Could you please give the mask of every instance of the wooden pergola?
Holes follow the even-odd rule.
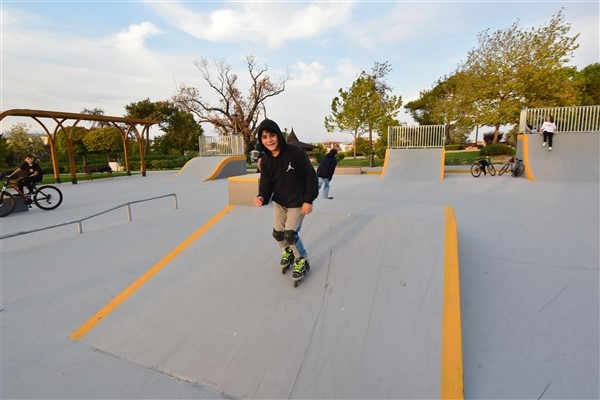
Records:
[[[61,183],[56,146],[56,136],[58,131],[62,128],[65,134],[67,143],[71,178],[73,184],[77,184],[77,172],[72,137],[72,133],[80,121],[92,121],[105,122],[116,127],[119,131],[123,142],[125,158],[125,170],[127,175],[131,175],[128,143],[127,138],[131,134],[136,138],[138,143],[140,156],[140,171],[142,176],[146,176],[145,159],[146,148],[149,142],[149,131],[151,126],[160,122],[157,120],[86,114],[42,110],[20,109],[13,109],[0,112],[0,121],[9,116],[18,117],[30,117],[36,121],[44,130],[48,138],[51,154],[54,176],[57,183]],[[56,125],[52,131],[44,123],[41,119],[51,119]],[[65,126],[66,121],[74,121],[71,125]],[[139,124],[141,127],[141,132],[138,128]],[[125,130],[120,124],[125,125]]]

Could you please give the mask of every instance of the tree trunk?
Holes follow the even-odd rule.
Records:
[[[493,139],[492,143],[495,144],[498,142],[499,129],[499,125],[496,125],[495,128]]]

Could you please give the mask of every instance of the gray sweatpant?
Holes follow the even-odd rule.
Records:
[[[275,231],[295,231],[295,244],[290,246],[296,258],[302,257],[306,258],[307,254],[299,235],[302,224],[305,215],[301,213],[301,208],[288,208],[284,207],[273,201],[274,209],[274,219],[273,226]],[[278,242],[282,250],[286,245],[286,241],[284,240]]]

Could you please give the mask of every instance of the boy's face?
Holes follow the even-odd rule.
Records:
[[[261,134],[261,142],[263,146],[271,152],[277,151],[279,147],[279,139],[277,134],[264,130]]]
[[[33,165],[33,158],[31,157],[26,157],[25,160],[27,163],[31,165],[32,163]]]

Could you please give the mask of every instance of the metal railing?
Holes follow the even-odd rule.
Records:
[[[555,107],[551,108],[528,108],[521,110],[519,125],[519,133],[538,133],[541,126],[546,119],[548,115],[552,115],[557,128],[558,133],[600,132],[600,105],[592,106]]]
[[[178,208],[176,193],[170,193],[172,194],[163,195],[145,199],[128,202],[111,208],[95,214],[79,219],[49,226],[30,230],[17,232],[0,236],[0,240],[4,239],[37,232],[51,229],[73,224],[77,224],[77,230],[79,234],[83,233],[83,228],[82,223],[85,221],[124,207],[127,209],[127,217],[129,222],[132,221],[131,205],[134,204],[173,196],[174,202],[174,209]]]
[[[420,126],[392,126],[388,127],[388,148],[392,149],[421,148],[440,148],[444,146],[445,142],[445,125],[422,125]]]
[[[218,136],[214,137],[208,136],[199,136],[199,156],[229,156],[244,155],[244,140],[242,135],[229,135],[227,136]]]

